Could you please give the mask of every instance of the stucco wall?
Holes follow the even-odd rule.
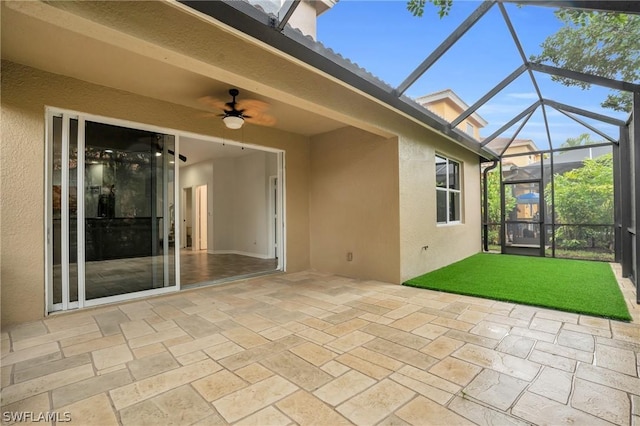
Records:
[[[479,177],[477,156],[414,120],[354,90],[344,82],[331,78],[231,30],[186,13],[176,3],[152,2],[130,2],[123,8],[119,2],[64,2],[40,3],[18,2],[12,5],[44,19],[30,23],[34,31],[52,21],[82,36],[89,35],[107,47],[114,45],[124,48],[135,60],[130,63],[106,63],[97,50],[82,51],[85,74],[76,74],[73,65],[60,71],[94,81],[180,102],[181,97],[151,78],[159,64],[168,64],[242,88],[297,108],[330,118],[353,127],[313,138],[314,189],[310,190],[311,144],[309,138],[269,128],[246,125],[242,133],[243,142],[261,144],[286,150],[287,270],[294,271],[310,267],[310,234],[319,239],[314,245],[314,254],[324,249],[326,258],[315,257],[313,265],[326,271],[397,282],[445,265],[480,250]],[[198,110],[4,62],[2,72],[2,213],[2,320],[21,321],[41,316],[44,311],[44,248],[43,244],[44,156],[44,104],[201,134],[220,136],[221,128],[202,118]],[[434,158],[436,150],[464,163],[464,224],[437,227]],[[337,192],[348,204],[347,194],[361,200],[360,205],[349,204],[360,214],[344,213],[324,206]],[[397,202],[395,231],[391,215],[372,215],[361,207],[385,208]],[[359,191],[371,191],[375,183],[382,184],[388,199],[362,196]],[[34,50],[34,66],[45,67],[56,59]],[[335,230],[346,230],[346,234],[325,235],[317,220],[327,220]],[[326,167],[342,177],[340,188],[329,188],[336,180],[322,170]],[[356,242],[353,261],[346,265],[346,247]],[[351,159],[354,164],[339,170],[343,157]],[[360,163],[360,157],[368,154],[371,164]],[[396,199],[389,186],[394,184],[399,193]],[[354,263],[366,257],[368,265]],[[310,227],[310,214],[317,218]],[[392,154],[397,160],[392,171]],[[125,77],[130,84],[120,86]],[[311,209],[309,195],[315,198]],[[349,228],[341,219],[351,221]],[[90,68],[96,59],[96,69]]]
[[[398,172],[398,147],[396,139],[386,139],[355,128],[345,128],[312,138],[311,147],[310,221],[311,265],[314,269],[334,272],[338,274],[352,277],[376,279],[396,283],[400,283]],[[352,252],[352,261],[347,260],[347,252]]]
[[[401,255],[402,261],[401,280],[403,281],[441,267],[479,252],[481,247],[480,182],[479,157],[441,138],[422,134],[407,133],[399,142],[400,225],[401,231]],[[462,224],[436,225],[435,152],[462,162],[463,168],[463,187]]]
[[[2,139],[0,155],[0,168],[2,175],[0,190],[2,197],[1,210],[0,251],[2,311],[2,325],[40,318],[45,313],[44,285],[44,241],[45,105],[208,135],[216,136],[217,128],[201,118],[199,111],[41,71],[9,62],[2,61]],[[307,138],[269,128],[246,125],[243,134],[243,141],[286,150],[287,196],[287,267],[290,272],[309,268],[308,193],[309,143]]]

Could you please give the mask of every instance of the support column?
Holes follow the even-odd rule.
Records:
[[[622,262],[622,225],[621,192],[621,162],[619,141],[612,145],[613,168],[614,210],[614,260],[617,264]],[[620,139],[626,128],[624,127],[620,127]]]
[[[630,129],[630,143],[633,154],[631,158],[631,173],[630,178],[633,178],[634,184],[632,189],[633,215],[632,258],[632,269],[633,279],[636,285],[636,302],[640,304],[640,237],[639,233],[640,225],[640,148],[638,144],[640,144],[640,91],[633,92],[633,108],[632,119]]]
[[[620,228],[621,238],[620,247],[621,251],[620,256],[620,261],[622,268],[622,277],[628,277],[631,275],[632,265],[632,246],[630,230],[632,226],[631,219],[631,203],[632,199],[631,184],[632,175],[631,174],[631,157],[629,137],[629,133],[630,127],[624,126],[620,126],[620,133],[619,150],[620,160],[620,186],[619,190],[620,196]]]

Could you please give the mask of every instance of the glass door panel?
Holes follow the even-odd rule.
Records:
[[[175,136],[86,120],[82,115],[48,111],[47,216],[48,231],[47,272],[48,311],[72,309],[126,298],[127,294],[176,286],[176,275],[174,243],[174,205]]]
[[[60,115],[52,117],[52,135],[51,150],[52,154],[51,173],[51,213],[52,261],[51,274],[53,303],[66,306],[70,303],[77,303],[78,299],[77,286],[78,279],[77,256],[77,169],[78,147],[77,141],[78,119]]]
[[[68,195],[68,204],[69,226],[68,230],[69,276],[69,302],[78,302],[78,244],[77,221],[78,205],[77,201],[78,161],[78,119],[70,119],[69,126],[69,158]]]
[[[173,154],[175,150],[173,136],[135,129],[87,121],[85,131],[85,174],[84,178],[85,246],[85,298],[90,300],[171,286],[175,286],[173,248],[170,243],[173,224],[170,215],[170,206],[173,202]]]
[[[62,290],[63,286],[62,279],[62,194],[62,171],[63,167],[62,156],[62,116],[54,116],[52,119],[51,152],[52,150],[51,167],[51,213],[52,263],[51,277],[52,285],[52,298],[53,304],[62,304]]]

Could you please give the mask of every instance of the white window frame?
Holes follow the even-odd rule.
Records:
[[[436,153],[436,157],[443,158],[446,162],[446,182],[445,187],[437,187],[437,176],[436,177],[436,219],[437,225],[450,225],[461,224],[464,208],[463,209],[464,200],[462,192],[463,182],[463,163],[446,155]],[[451,205],[450,204],[450,193],[459,193],[460,205],[459,219],[455,220],[450,220]],[[460,189],[453,189],[449,187],[449,165],[451,161],[458,165],[458,181],[460,184]],[[446,221],[438,221],[437,212],[438,207],[437,196],[438,192],[442,192],[445,193],[446,207]],[[434,171],[437,175],[437,164],[434,160]]]
[[[471,136],[474,137],[475,132],[475,128],[473,124],[467,122],[466,125],[466,133]]]

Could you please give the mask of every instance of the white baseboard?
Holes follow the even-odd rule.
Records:
[[[210,254],[234,254],[263,259],[269,259],[273,258],[265,254],[253,253],[241,251],[233,250],[208,250],[207,252]]]

